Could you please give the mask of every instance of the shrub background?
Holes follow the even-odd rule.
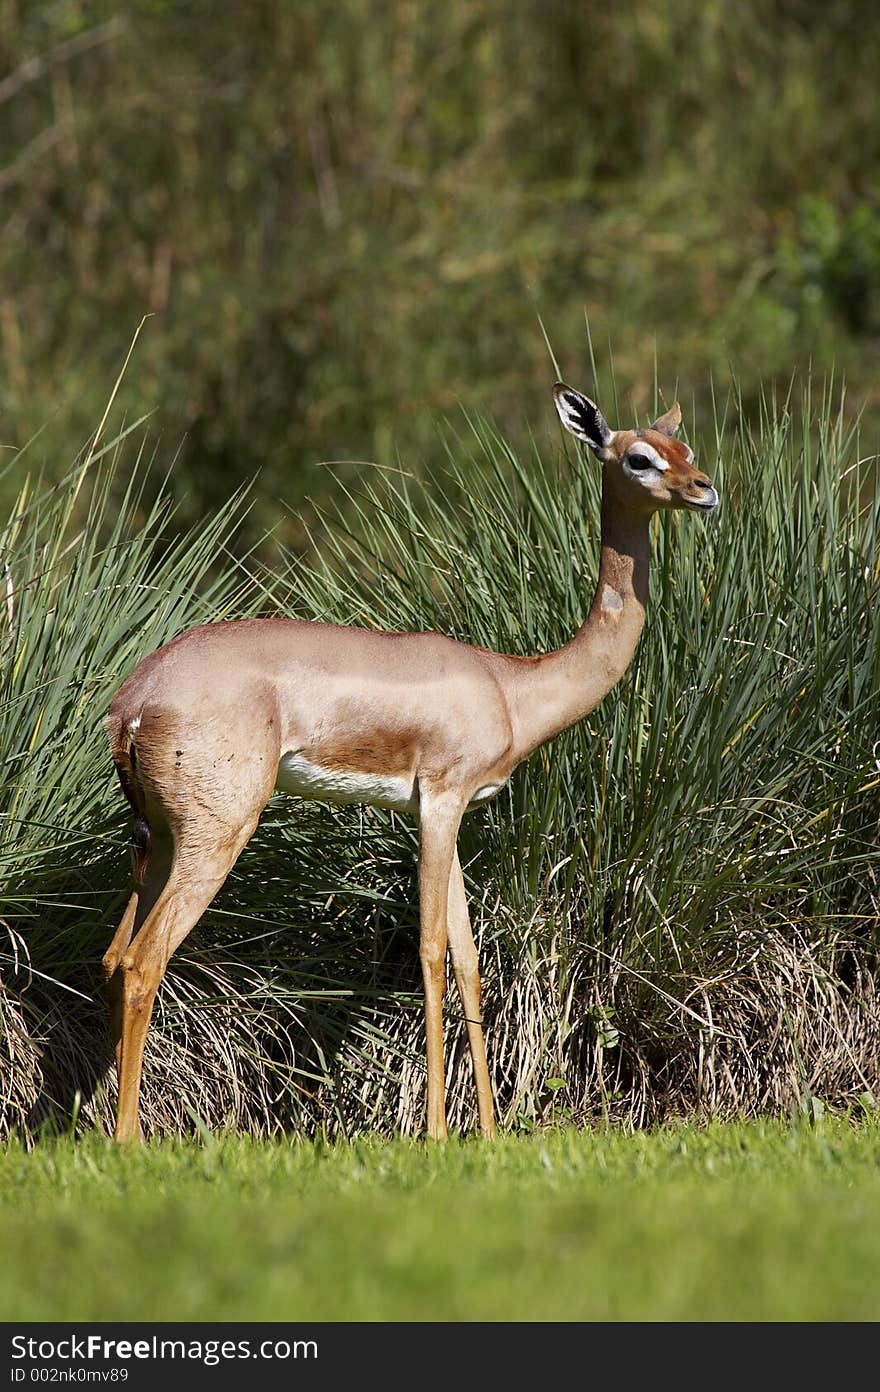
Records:
[[[0,112],[0,442],[17,446],[42,429],[30,457],[57,479],[95,425],[133,330],[144,312],[153,313],[119,404],[131,420],[148,409],[174,446],[186,432],[173,484],[191,517],[214,508],[242,481],[263,470],[253,526],[278,524],[278,500],[326,493],[335,478],[318,460],[406,460],[409,468],[441,457],[435,417],[465,406],[490,412],[516,447],[545,413],[550,366],[536,317],[544,316],[566,375],[590,389],[583,325],[586,310],[601,363],[612,357],[625,412],[651,409],[656,349],[667,399],[680,387],[706,414],[714,388],[723,398],[735,371],[746,410],[757,410],[760,383],[811,363],[845,370],[853,403],[878,418],[877,353],[880,324],[880,110],[875,95],[880,33],[857,0],[674,0],[662,6],[629,0],[611,6],[574,0],[449,0],[393,4],[378,0],[259,0],[218,10],[210,1],[5,0],[0,12]]]

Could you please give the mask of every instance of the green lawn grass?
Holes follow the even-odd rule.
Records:
[[[224,1137],[201,1143],[173,1141],[120,1151],[101,1138],[46,1143],[29,1153],[12,1144],[0,1156],[0,1320],[875,1320],[880,1318],[880,1125],[823,1119],[813,1128],[767,1122],[606,1135],[571,1130],[505,1138],[494,1145],[454,1140],[445,1148],[406,1141],[365,1140],[331,1145]]]

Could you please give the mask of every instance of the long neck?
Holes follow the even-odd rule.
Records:
[[[614,686],[630,664],[644,624],[649,588],[649,517],[636,517],[619,507],[606,474],[603,480],[601,516],[601,553],[597,588],[587,617],[571,641],[564,648],[544,656],[520,672],[513,701],[519,747],[526,753],[588,715]]]

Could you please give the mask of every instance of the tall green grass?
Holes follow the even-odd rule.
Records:
[[[535,754],[496,802],[466,819],[461,846],[481,950],[490,1059],[503,1122],[516,1127],[605,1116],[642,1124],[671,1113],[731,1115],[835,1105],[880,1097],[880,1034],[877,1017],[880,621],[880,509],[875,470],[837,397],[813,401],[807,388],[801,400],[769,401],[754,431],[732,403],[700,443],[700,462],[723,490],[718,518],[668,515],[655,525],[651,612],[634,665],[590,719]],[[2,541],[13,600],[3,628],[0,858],[3,872],[2,1122],[28,1130],[53,1113],[107,1125],[113,1095],[97,964],[127,895],[127,818],[103,744],[101,721],[113,690],[138,657],[190,623],[268,611],[388,628],[434,628],[519,654],[560,645],[581,621],[593,589],[598,549],[598,466],[544,434],[522,458],[483,420],[445,429],[446,471],[422,484],[399,469],[368,470],[317,522],[306,555],[281,555],[271,569],[234,553],[242,498],[177,542],[163,543],[164,500],[147,510],[134,482],[121,510],[110,504],[114,467],[141,479],[127,439],[94,461],[86,515],[70,506],[78,475],[56,489],[22,495]],[[422,1124],[423,1060],[412,827],[394,814],[300,803],[278,795],[217,902],[170,964],[148,1044],[143,1112],[149,1130],[225,1123],[257,1131],[413,1131]],[[447,997],[450,1113],[456,1126],[473,1122],[472,1085],[455,991]]]

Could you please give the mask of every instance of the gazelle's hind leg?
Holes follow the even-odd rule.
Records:
[[[102,960],[110,1018],[111,1034],[116,1062],[117,1079],[120,1075],[123,1005],[123,974],[119,965],[134,936],[138,932],[157,900],[167,881],[170,869],[173,844],[170,831],[165,826],[157,826],[150,836],[151,844],[145,854],[142,882],[137,884],[129,900],[119,926]]]
[[[119,964],[133,936],[137,911],[142,892],[141,887],[137,887],[130,896],[121,922],[102,960],[102,965],[105,981],[105,991],[110,1019],[110,1027],[118,1079],[121,1060],[122,1002],[122,981]]]
[[[144,1048],[156,994],[171,955],[191,931],[221,887],[238,856],[257,825],[256,817],[237,833],[223,838],[215,847],[206,849],[205,831],[211,828],[200,828],[202,835],[194,838],[191,826],[177,835],[168,878],[119,963],[121,1003],[120,1037],[117,1052],[119,1087],[116,1141],[125,1141],[139,1138],[139,1100]]]
[[[116,1136],[119,1141],[139,1136],[139,1093],[145,1041],[157,990],[170,958],[214,898],[254,829],[273,788],[279,758],[278,713],[255,698],[252,708],[242,706],[239,697],[224,699],[222,686],[205,695],[205,710],[194,729],[191,716],[169,705],[138,704],[137,710],[126,705],[124,686],[111,707],[111,746],[124,790],[142,826],[135,829],[135,868],[144,870],[142,886],[137,886],[105,959],[116,1048],[119,1095]]]
[[[447,921],[449,952],[465,1018],[476,1086],[480,1127],[483,1137],[492,1138],[495,1133],[494,1109],[481,1016],[481,990],[477,952],[472,933],[461,866],[456,850],[450,874]]]

